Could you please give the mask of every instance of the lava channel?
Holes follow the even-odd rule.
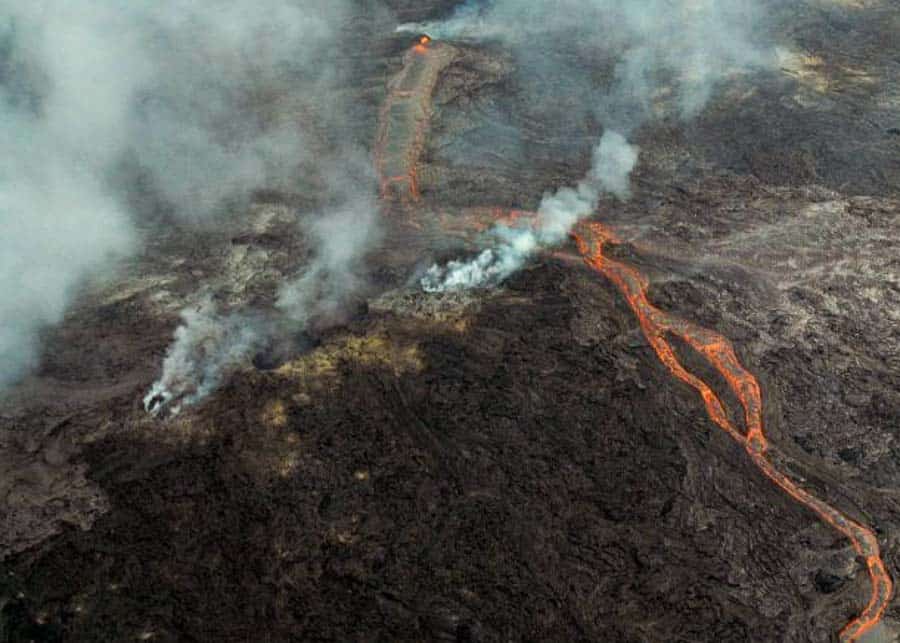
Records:
[[[892,581],[884,566],[876,536],[869,528],[853,520],[800,487],[776,467],[767,455],[768,445],[762,421],[762,398],[758,380],[739,362],[731,342],[721,335],[654,307],[647,298],[648,280],[635,269],[603,254],[606,243],[620,243],[611,230],[597,222],[581,223],[573,233],[584,262],[612,282],[623,295],[637,318],[643,333],[660,360],[673,375],[698,391],[711,420],[745,449],[755,466],[771,481],[797,502],[811,510],[849,541],[858,555],[865,560],[871,584],[871,596],[865,608],[839,632],[840,639],[847,642],[856,641],[880,622],[892,596]],[[375,166],[380,178],[382,204],[399,203],[414,227],[423,227],[413,219],[420,208],[417,169],[429,127],[432,96],[441,72],[454,61],[458,52],[450,45],[421,36],[405,55],[403,69],[389,82],[387,98],[380,114],[375,150]],[[744,413],[745,431],[741,431],[729,420],[722,402],[709,384],[685,369],[666,337],[667,333],[679,337],[702,356],[724,379],[739,401]],[[536,213],[498,208],[468,208],[454,216],[444,212],[434,212],[429,223],[437,225],[445,234],[465,236],[468,228],[473,233],[484,232],[489,221],[511,225],[534,225]]]
[[[427,36],[421,36],[405,54],[402,68],[388,83],[387,96],[380,113],[375,143],[374,163],[380,182],[381,199],[385,202],[397,201],[404,206],[408,206],[419,200],[417,165],[423,150],[430,122],[432,95],[441,72],[454,61],[458,53],[457,49],[445,43],[434,42]]]
[[[824,521],[849,540],[857,554],[865,559],[871,585],[871,597],[863,611],[843,628],[839,635],[842,641],[856,641],[880,621],[889,603],[892,593],[892,581],[884,566],[875,534],[867,527],[851,519],[799,486],[777,468],[767,456],[768,443],[763,429],[760,387],[755,377],[742,366],[731,344],[725,337],[652,306],[647,297],[648,280],[635,269],[606,256],[603,251],[606,243],[619,243],[613,233],[598,222],[581,224],[573,235],[586,264],[610,280],[623,295],[637,318],[644,335],[660,360],[674,376],[692,387],[701,395],[709,418],[746,450],[752,461],[763,474],[797,502],[813,511]],[[696,351],[723,377],[743,408],[746,432],[742,433],[727,417],[722,403],[709,384],[687,371],[679,361],[666,337],[667,333],[680,338]]]

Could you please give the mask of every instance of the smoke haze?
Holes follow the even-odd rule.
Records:
[[[630,197],[630,175],[638,160],[638,148],[627,140],[644,122],[663,117],[692,118],[707,104],[717,85],[731,75],[768,65],[773,54],[758,38],[765,20],[760,4],[741,0],[561,0],[551,3],[535,3],[528,0],[499,0],[466,3],[446,21],[400,25],[401,31],[423,31],[435,37],[501,41],[515,52],[519,66],[565,97],[584,96],[584,110],[603,124],[605,131],[593,153],[592,168],[575,188],[564,187],[545,195],[538,209],[536,229],[502,233],[492,246],[470,262],[453,262],[444,267],[433,265],[422,280],[422,287],[430,291],[483,286],[498,282],[516,270],[538,249],[560,242],[578,220],[592,213],[603,192],[624,200]],[[589,65],[578,65],[579,60],[609,61],[609,79],[602,83],[589,76]]]
[[[264,0],[250,4],[234,0],[176,0],[172,2],[91,0],[76,3],[0,0],[0,142],[4,150],[0,169],[0,390],[20,378],[39,358],[39,331],[61,319],[75,288],[88,275],[113,268],[116,260],[140,249],[141,214],[126,205],[136,177],[144,179],[170,217],[187,222],[211,222],[227,198],[232,203],[247,199],[253,190],[294,179],[299,165],[310,156],[302,123],[271,106],[285,97],[301,100],[336,82],[342,71],[326,59],[327,48],[349,11],[350,0]],[[328,106],[324,115],[337,118],[337,106]]]
[[[341,315],[350,297],[365,286],[363,263],[366,254],[381,238],[376,200],[377,182],[367,155],[360,152],[341,168],[333,170],[329,183],[345,186],[355,186],[341,191],[337,196],[335,204],[312,218],[303,220],[300,224],[315,249],[313,258],[298,276],[280,289],[277,305],[293,322],[304,325],[314,318],[333,319]]]
[[[324,176],[327,205],[300,226],[314,247],[312,261],[278,292],[277,308],[298,326],[338,315],[354,292],[365,285],[362,258],[379,236],[368,160],[341,132],[342,105],[326,104],[315,113],[335,138],[327,170],[309,147],[310,132],[292,105],[303,104],[306,111],[348,72],[328,57],[357,5],[349,0],[264,0],[250,4],[234,0],[175,0],[171,2],[90,0],[75,5],[44,0],[0,0],[0,137],[4,150],[0,173],[0,389],[16,381],[38,362],[40,331],[60,320],[78,284],[90,275],[115,268],[116,261],[139,250],[147,213],[130,207],[129,195],[139,177],[173,221],[212,225],[224,204],[244,203],[257,188],[292,184],[302,163],[316,165]],[[644,0],[622,3],[606,0],[562,0],[552,3],[500,0],[490,3],[466,3],[447,22],[404,26],[442,37],[500,40],[514,52],[521,68],[596,115],[605,128],[588,175],[577,185],[544,195],[536,228],[526,230],[496,229],[489,247],[473,261],[432,267],[422,284],[430,291],[492,283],[503,280],[540,248],[560,242],[578,219],[592,213],[602,192],[628,199],[629,177],[639,153],[628,137],[645,121],[668,113],[690,118],[708,101],[717,83],[734,71],[764,64],[766,55],[750,36],[763,19],[755,4],[732,0]],[[237,322],[251,323],[256,317],[189,307],[159,382],[181,382],[197,372],[200,380],[171,394],[191,400],[188,388],[206,392],[232,361],[242,361],[272,330],[258,327],[252,340],[234,331]],[[600,84],[572,56],[610,61],[609,78]],[[184,366],[186,356],[204,355],[191,369]]]
[[[603,123],[626,134],[649,116],[658,92],[673,85],[677,91],[675,106],[684,117],[693,115],[706,104],[716,84],[732,72],[769,63],[773,53],[760,43],[760,33],[764,31],[765,17],[761,3],[756,0],[661,0],[561,0],[538,3],[527,0],[497,0],[465,3],[446,21],[400,25],[399,30],[427,32],[434,37],[501,41],[516,52],[521,64],[540,76],[563,75],[583,86],[597,86],[587,70],[579,70],[570,64],[573,54],[585,53],[597,60],[612,59],[614,67],[612,86],[599,88],[595,108],[605,119]]]

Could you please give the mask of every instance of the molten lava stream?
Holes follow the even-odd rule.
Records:
[[[871,598],[863,611],[840,631],[841,641],[856,641],[880,621],[891,598],[892,582],[883,564],[876,537],[870,529],[852,520],[798,486],[775,466],[766,454],[768,445],[763,429],[761,392],[756,378],[741,365],[730,342],[723,336],[653,307],[647,297],[648,281],[635,269],[603,255],[606,242],[619,243],[611,232],[597,222],[580,225],[574,235],[585,263],[605,276],[622,292],[638,319],[644,335],[660,359],[673,375],[697,390],[712,421],[746,449],[752,461],[763,474],[797,502],[807,507],[849,540],[857,553],[865,559],[872,586]],[[453,47],[422,35],[405,54],[403,68],[389,83],[387,98],[380,115],[375,147],[375,166],[381,181],[381,199],[383,203],[397,199],[403,213],[415,227],[422,227],[416,219],[420,199],[417,171],[429,125],[431,98],[441,71],[451,64],[457,53]],[[743,408],[746,433],[742,433],[728,418],[723,404],[710,385],[683,368],[666,336],[668,332],[681,338],[723,376]],[[435,223],[445,232],[483,231],[488,225],[499,222],[512,226],[534,224],[535,213],[495,208],[471,208],[452,218],[441,212],[431,213]]]
[[[857,553],[865,559],[871,583],[871,598],[862,612],[841,630],[841,641],[856,641],[881,620],[892,595],[892,581],[885,568],[874,533],[800,487],[778,469],[766,455],[768,444],[763,430],[761,392],[756,378],[741,365],[730,342],[722,336],[654,307],[647,298],[648,282],[637,270],[604,255],[603,250],[607,242],[617,242],[613,234],[599,223],[588,223],[580,226],[573,235],[586,264],[610,280],[622,293],[638,319],[643,333],[661,361],[673,375],[697,390],[712,421],[745,448],[752,461],[763,474],[797,502],[807,507],[849,540]],[[709,385],[686,370],[678,360],[672,347],[666,339],[667,333],[680,337],[723,376],[743,408],[747,434],[737,429],[727,417],[722,402]]]
[[[417,165],[425,145],[425,141],[430,122],[431,98],[441,72],[452,63],[457,54],[457,49],[444,43],[436,43],[426,36],[421,36],[405,54],[402,69],[388,82],[388,93],[379,115],[375,145],[374,164],[380,180],[380,191],[383,202],[395,198],[407,209],[420,199],[418,184]]]

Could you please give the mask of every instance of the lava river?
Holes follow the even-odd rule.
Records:
[[[709,418],[743,447],[759,470],[793,499],[811,510],[850,541],[855,551],[865,559],[871,582],[871,597],[863,611],[842,629],[840,636],[842,641],[855,641],[879,622],[891,598],[892,583],[881,558],[877,539],[872,531],[801,488],[774,465],[767,455],[768,443],[763,429],[761,392],[756,378],[741,365],[730,342],[719,334],[672,315],[653,306],[647,298],[648,281],[636,269],[607,257],[603,252],[605,244],[616,242],[615,236],[600,223],[591,222],[580,225],[573,235],[586,264],[611,281],[623,295],[637,318],[644,335],[661,361],[674,376],[696,390],[701,395]],[[677,358],[673,348],[666,338],[669,334],[680,338],[701,355],[725,380],[743,407],[745,424],[743,433],[729,420],[721,401],[709,384],[687,371]]]
[[[660,360],[674,377],[694,388],[701,397],[709,418],[745,449],[748,456],[761,473],[798,503],[808,508],[849,541],[858,555],[865,560],[871,585],[871,595],[865,608],[842,629],[839,635],[842,641],[855,641],[879,623],[892,597],[892,581],[884,566],[876,536],[871,529],[853,520],[799,486],[775,465],[769,454],[770,447],[764,431],[762,394],[757,380],[740,362],[730,341],[719,334],[663,311],[651,304],[647,295],[649,281],[637,270],[604,254],[606,245],[620,243],[613,231],[599,222],[582,222],[572,233],[584,262],[612,283],[622,294],[637,318],[644,335]],[[375,166],[381,178],[381,198],[386,213],[402,209],[410,224],[422,227],[417,164],[422,153],[429,124],[431,98],[441,73],[456,58],[458,51],[449,44],[435,42],[423,35],[405,54],[403,68],[389,83],[376,137]],[[730,420],[723,403],[710,384],[686,370],[678,358],[668,336],[680,338],[722,376],[742,407],[744,419],[743,430]],[[435,225],[449,234],[460,233],[456,228],[470,226],[473,233],[483,230],[485,219],[491,218],[507,223],[533,219],[533,213],[492,208],[473,208],[454,217],[435,211],[425,225]]]

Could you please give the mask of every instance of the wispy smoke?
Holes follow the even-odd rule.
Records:
[[[371,167],[367,160],[358,157],[352,162],[348,162],[330,181],[342,186],[353,185],[353,190],[346,189],[338,196],[339,202],[315,217],[302,220],[300,224],[315,249],[312,261],[302,268],[300,275],[280,289],[277,305],[297,325],[304,325],[315,319],[334,320],[342,315],[349,299],[365,286],[364,260],[367,254],[381,239],[376,201],[376,182]]]
[[[144,213],[130,210],[128,194],[138,176],[144,189],[152,189],[168,214],[184,220],[209,220],[227,199],[233,204],[260,187],[280,186],[296,176],[298,164],[310,157],[304,125],[310,117],[297,118],[297,103],[321,98],[320,90],[341,73],[328,58],[328,48],[351,6],[350,0],[174,0],[169,2],[92,0],[70,3],[47,0],[0,0],[0,230],[0,388],[13,383],[38,361],[40,330],[60,320],[77,285],[93,271],[110,269],[114,260],[139,248],[138,220]],[[319,110],[327,117],[338,111],[326,105]]]
[[[596,63],[608,59],[616,60],[612,87],[604,87],[601,104],[592,106],[618,121],[608,124],[625,133],[646,118],[663,89],[676,89],[678,107],[683,115],[689,116],[704,106],[717,83],[732,72],[768,63],[773,53],[759,43],[765,20],[762,3],[757,0],[563,0],[539,3],[528,0],[473,0],[464,4],[446,21],[403,24],[398,30],[426,32],[437,38],[483,40],[499,40],[517,52],[520,61],[542,75],[565,75],[586,83],[594,69],[576,69],[571,63],[573,57],[585,52]]]
[[[496,0],[492,2],[468,2],[446,21],[401,25],[400,30],[423,31],[439,38],[489,39],[502,41],[515,52],[521,68],[551,82],[590,97],[591,105],[584,111],[593,113],[606,129],[594,152],[592,166],[586,177],[574,188],[564,188],[543,196],[535,229],[501,235],[502,240],[471,261],[431,267],[421,284],[428,290],[475,287],[493,284],[517,270],[535,250],[560,242],[579,219],[592,213],[602,192],[624,200],[630,197],[630,175],[638,160],[638,149],[626,139],[646,121],[665,116],[689,118],[699,113],[714,93],[716,85],[731,75],[768,64],[772,54],[753,37],[759,33],[763,17],[759,3],[740,0],[561,0],[551,3],[537,3],[526,0]],[[611,61],[610,79],[601,85],[588,75],[601,61]]]
[[[496,243],[468,262],[452,261],[445,266],[433,265],[421,280],[422,287],[429,293],[480,287],[497,284],[519,269],[535,252],[563,241],[576,223],[593,212],[601,193],[608,192],[624,199],[630,195],[628,177],[638,158],[638,149],[628,143],[622,135],[611,131],[606,131],[595,149],[592,170],[575,188],[564,187],[552,193],[545,194],[539,207],[534,227],[530,229],[512,229],[499,225],[490,234]]]
[[[135,86],[126,64],[116,57],[82,47],[87,32],[106,30],[109,38],[128,48],[132,43],[113,24],[106,24],[86,7],[82,16],[71,25],[66,9],[44,6],[46,21],[37,20],[43,3],[0,3],[0,164],[0,358],[0,388],[10,383],[36,362],[38,349],[37,334],[44,325],[56,322],[64,311],[73,288],[84,274],[105,267],[110,260],[133,248],[132,230],[104,175],[125,144],[128,115],[117,95],[123,83],[128,91]],[[115,79],[116,89],[101,82],[102,78]]]
[[[315,216],[301,219],[299,223],[305,237],[314,249],[311,261],[302,267],[297,277],[280,288],[276,305],[284,316],[279,324],[265,323],[255,315],[237,314],[222,315],[208,300],[196,309],[190,308],[182,312],[183,323],[175,330],[175,342],[170,348],[163,363],[163,372],[144,399],[145,408],[154,415],[162,413],[177,414],[182,408],[197,403],[218,388],[230,373],[246,363],[272,340],[284,339],[284,333],[297,333],[316,321],[323,323],[338,321],[345,313],[348,302],[365,284],[364,260],[367,253],[381,237],[377,219],[374,179],[357,158],[351,157],[344,168],[326,178],[338,203]]]
[[[230,372],[246,361],[265,344],[267,336],[264,325],[259,320],[236,314],[222,315],[208,298],[197,307],[184,310],[181,314],[183,322],[175,331],[174,342],[169,349],[163,363],[163,374],[154,384],[143,400],[145,409],[154,414],[165,411],[174,416],[185,406],[195,403],[219,387]]]

